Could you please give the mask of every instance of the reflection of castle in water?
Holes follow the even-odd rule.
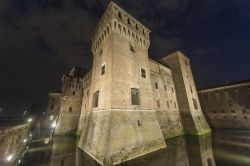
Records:
[[[168,145],[166,149],[161,150],[127,162],[120,164],[120,166],[202,166],[200,165],[207,166],[215,166],[213,154],[212,147],[211,135],[206,135],[199,137],[190,136],[183,138],[185,137],[178,137],[166,140],[167,145]],[[82,151],[81,149],[77,148],[77,140],[73,137],[62,136],[53,138],[53,148],[51,164],[52,166],[56,165],[65,166],[75,165],[88,166],[98,166],[100,165],[87,154]]]
[[[214,153],[217,165],[227,166],[231,165],[236,166],[249,166],[250,164],[250,131],[248,130],[235,130],[216,129],[214,132],[213,141]]]

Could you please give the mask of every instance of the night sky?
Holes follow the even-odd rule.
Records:
[[[0,116],[17,113],[22,113],[30,104],[46,100],[48,92],[60,92],[61,84],[61,79],[64,73],[68,73],[73,66],[79,66],[88,69],[92,66],[92,56],[90,48],[90,37],[93,31],[109,2],[109,0],[0,0],[0,54],[1,58],[0,63],[0,107],[4,108]],[[204,87],[212,85],[249,79],[250,77],[250,56],[249,52],[250,46],[250,0],[118,0],[114,1],[151,30],[151,44],[149,52],[150,58],[157,60],[178,49],[184,52],[191,59],[192,67],[197,87]]]

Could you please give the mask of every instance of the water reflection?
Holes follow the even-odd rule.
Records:
[[[155,152],[139,158],[120,164],[119,166],[190,166],[202,166],[200,165],[209,166],[215,166],[215,162],[213,156],[212,146],[211,135],[206,135],[199,137],[190,137],[192,136],[184,137],[177,137],[166,141],[167,145],[167,148],[163,150]],[[80,160],[80,165],[89,166],[99,166],[99,164],[92,160],[90,156],[80,150],[79,152]]]
[[[250,164],[250,131],[248,130],[214,130],[213,139],[213,149],[217,165],[222,166],[249,166]]]
[[[205,135],[198,137],[190,136],[171,138],[173,139],[166,140],[167,148],[127,162],[120,164],[120,166],[216,166],[243,166],[250,165],[250,131],[215,130],[212,135]],[[78,140],[76,137],[68,136],[59,136],[54,138],[49,144],[44,144],[44,141],[40,140],[32,142],[22,161],[21,165],[56,166],[72,166],[76,165],[87,166],[100,166],[91,157],[78,148],[77,144]]]

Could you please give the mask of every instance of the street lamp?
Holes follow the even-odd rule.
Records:
[[[33,121],[32,117],[31,119],[30,117],[28,120],[29,123]]]

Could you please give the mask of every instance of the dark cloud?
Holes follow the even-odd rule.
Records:
[[[106,7],[109,2],[108,0],[0,0],[0,53],[1,57],[0,66],[0,73],[1,77],[0,88],[0,105],[4,106],[9,112],[20,112],[31,103],[46,99],[48,91],[60,91],[61,79],[62,75],[70,70],[73,65],[90,68],[92,64],[92,56],[90,48],[90,38],[93,31]],[[249,46],[250,34],[249,30],[250,26],[250,2],[246,0],[237,1],[233,0],[160,0],[156,1],[150,0],[117,0],[116,2],[140,21],[152,30],[151,37],[150,57],[157,60],[178,49],[182,50],[185,53],[191,58],[195,78],[199,87],[214,84],[243,79],[248,79],[250,75],[248,67],[249,58],[247,53]]]

